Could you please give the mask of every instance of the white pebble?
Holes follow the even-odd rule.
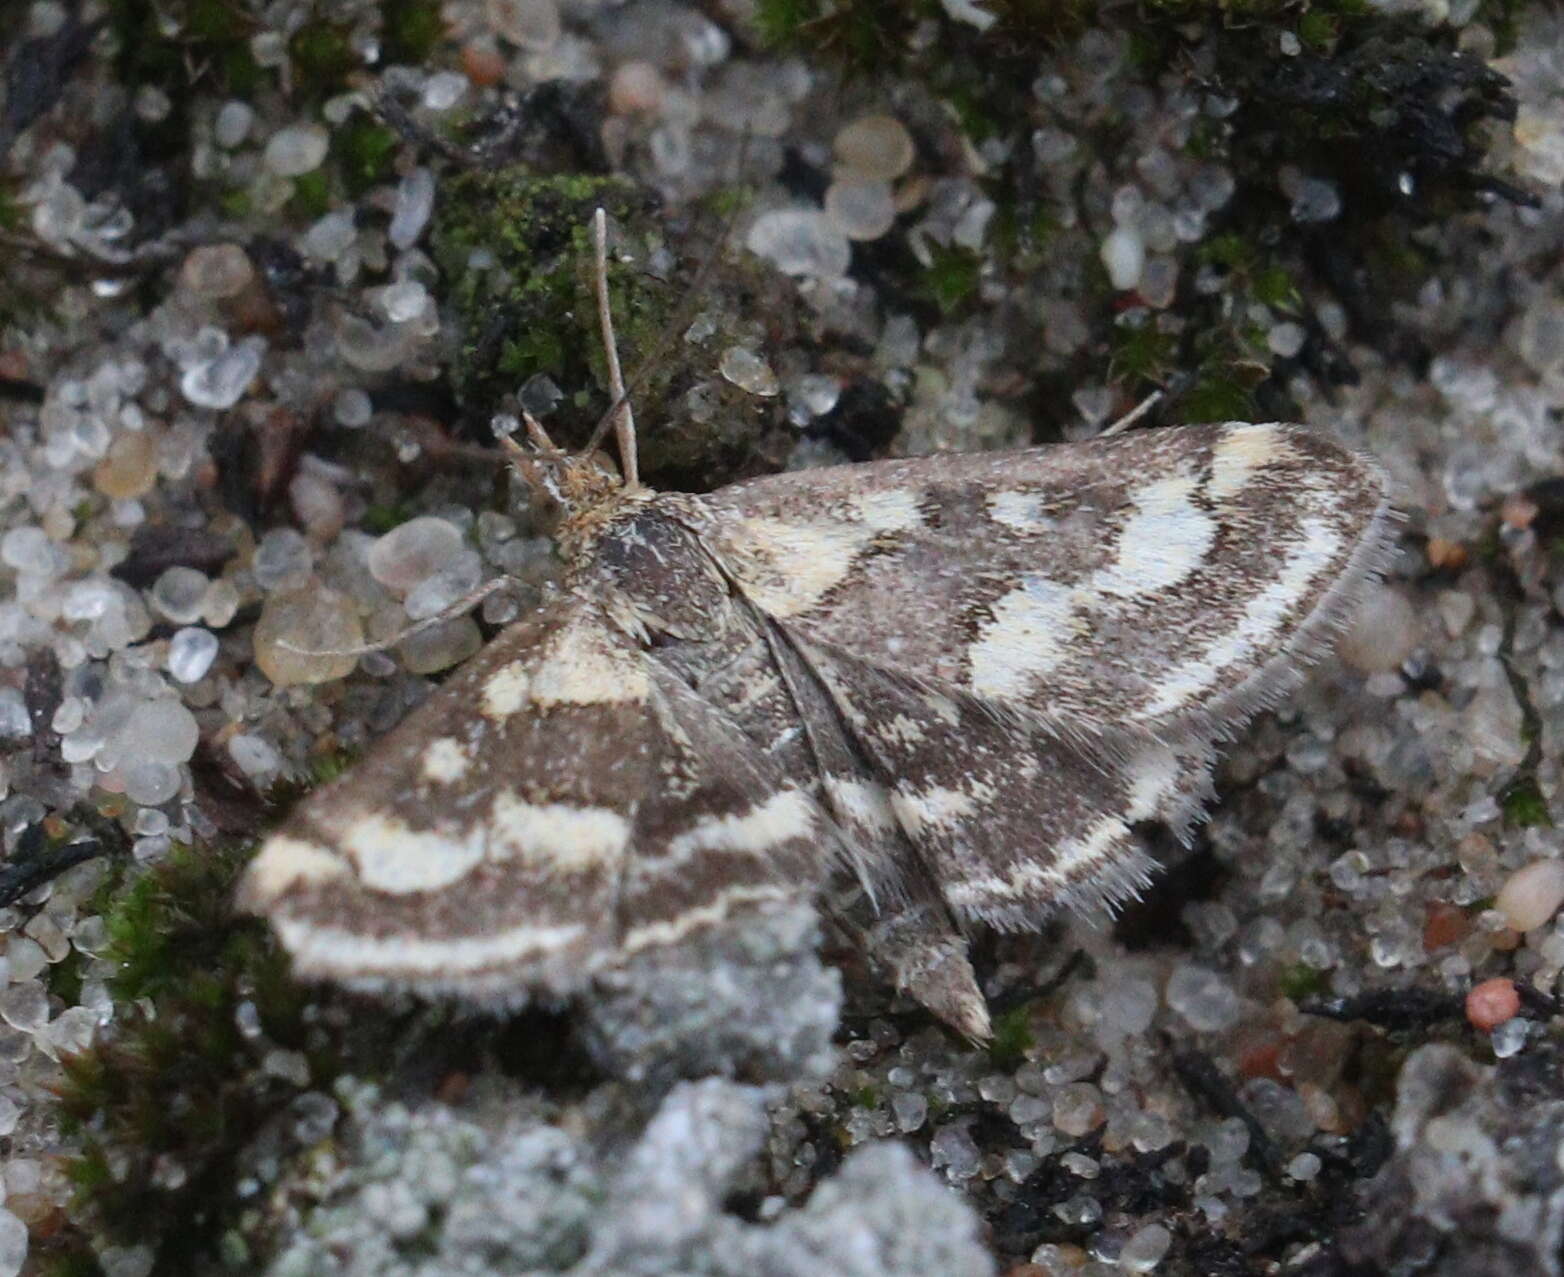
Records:
[[[890,230],[895,221],[896,213],[892,188],[887,181],[851,178],[834,181],[826,193],[824,203],[827,214],[835,224],[849,239],[868,241],[878,238]]]
[[[484,7],[487,24],[497,35],[525,49],[548,50],[559,40],[562,32],[562,22],[556,0],[488,0]]]
[[[1161,1262],[1171,1247],[1172,1235],[1164,1225],[1154,1223],[1141,1228],[1126,1241],[1119,1255],[1118,1263],[1121,1270],[1128,1273],[1144,1273],[1153,1271]]]
[[[395,323],[403,323],[415,318],[423,311],[428,300],[428,295],[423,285],[415,280],[406,280],[386,286],[380,293],[380,306],[387,319]]]
[[[1537,860],[1514,873],[1501,888],[1495,901],[1495,908],[1504,915],[1509,926],[1518,932],[1526,932],[1543,925],[1555,915],[1564,903],[1564,859]]]
[[[466,93],[470,83],[467,77],[457,72],[442,71],[431,75],[424,85],[422,96],[424,106],[433,111],[445,111],[456,105]]]
[[[1241,1007],[1237,996],[1230,984],[1216,972],[1188,963],[1182,963],[1175,967],[1169,978],[1165,994],[1168,1006],[1186,1020],[1192,1028],[1202,1032],[1216,1032],[1231,1027],[1239,1019]]]
[[[23,695],[19,689],[8,688],[0,688],[0,740],[11,739],[25,739],[32,734],[31,718]]]
[[[401,180],[396,191],[392,216],[387,234],[392,246],[405,251],[417,242],[429,220],[434,205],[435,183],[432,173],[427,168],[420,167],[414,169]]]
[[[1283,358],[1290,358],[1298,354],[1305,342],[1307,335],[1306,330],[1299,324],[1288,321],[1276,325],[1270,329],[1267,335],[1267,343],[1271,352]]]
[[[1145,263],[1145,246],[1139,232],[1131,227],[1120,225],[1105,237],[1100,249],[1100,256],[1115,290],[1126,291],[1134,289],[1139,282]]]
[[[352,429],[362,427],[370,421],[373,412],[372,403],[369,395],[360,388],[345,388],[338,393],[333,402],[333,414],[337,424],[342,427]]]
[[[1393,588],[1380,585],[1368,590],[1339,642],[1338,654],[1349,666],[1364,674],[1387,673],[1399,669],[1415,648],[1421,637],[1421,629],[1416,611],[1406,597]]]
[[[786,274],[824,278],[836,278],[846,274],[851,262],[851,247],[848,239],[821,210],[795,208],[775,210],[761,215],[750,228],[745,242],[751,252],[770,261]]]
[[[167,668],[171,676],[180,683],[191,684],[201,679],[210,669],[218,652],[219,642],[216,636],[204,628],[187,626],[177,630],[170,641],[167,658]]]
[[[239,100],[229,100],[219,109],[214,125],[214,139],[219,147],[232,149],[240,145],[248,135],[254,119],[254,112],[247,102]]]
[[[329,136],[324,128],[311,124],[285,126],[272,135],[263,151],[263,163],[268,170],[278,176],[288,178],[300,176],[316,169],[325,158],[329,145]]]
[[[151,590],[151,603],[167,619],[177,624],[188,624],[199,618],[206,591],[210,584],[208,576],[198,570],[177,564],[165,570],[158,578]]]
[[[265,338],[252,336],[225,350],[213,359],[193,365],[181,377],[181,393],[194,406],[222,410],[230,408],[237,402],[259,371],[266,346]]]
[[[124,765],[120,770],[126,796],[134,802],[142,805],[153,806],[169,801],[179,792],[180,777],[178,768],[167,763],[145,760],[137,760]]]
[[[121,756],[143,761],[173,764],[187,761],[193,754],[199,739],[199,730],[194,716],[180,701],[166,697],[141,702],[132,712],[117,737],[117,751]]]
[[[25,525],[9,530],[0,541],[0,560],[18,571],[52,575],[57,567],[56,552],[52,541],[41,527]]]
[[[21,1272],[28,1253],[29,1232],[26,1224],[10,1211],[0,1208],[0,1277],[13,1277]]]
[[[35,1033],[46,1024],[48,1017],[48,999],[42,984],[35,978],[30,978],[23,982],[14,983],[0,993],[0,1017],[14,1028],[24,1033]]]
[[[267,592],[284,591],[299,588],[307,583],[313,566],[313,554],[307,540],[294,528],[277,528],[266,533],[256,548],[252,562],[252,569],[258,586]]]
[[[249,734],[240,734],[230,738],[227,746],[229,754],[245,775],[252,778],[261,778],[273,775],[280,770],[282,763],[281,756],[273,746],[261,737]]]
[[[339,210],[324,215],[313,224],[305,234],[303,242],[306,252],[322,261],[334,262],[356,243],[357,233],[352,214],[349,210]]]
[[[15,984],[32,981],[48,966],[47,956],[36,942],[24,936],[19,938],[13,936],[5,956],[8,960],[9,978]]]

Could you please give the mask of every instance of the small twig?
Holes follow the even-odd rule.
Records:
[[[1264,1175],[1274,1181],[1281,1177],[1281,1161],[1276,1149],[1263,1127],[1239,1098],[1231,1083],[1206,1053],[1194,1049],[1172,1050],[1172,1065],[1175,1073],[1192,1097],[1222,1117],[1237,1117],[1249,1132],[1249,1152]],[[1171,1050],[1171,1040],[1166,1040]]]
[[[1125,431],[1154,408],[1165,395],[1159,389],[1148,396],[1129,412],[1100,431],[1099,437],[1110,437]]]

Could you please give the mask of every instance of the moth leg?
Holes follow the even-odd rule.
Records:
[[[490,579],[429,617],[423,618],[380,640],[351,647],[324,649],[310,649],[283,640],[277,645],[285,650],[296,654],[310,656],[360,656],[385,651],[398,645],[407,639],[466,615],[490,596],[505,588],[515,586],[518,582],[511,577],[502,575]]]

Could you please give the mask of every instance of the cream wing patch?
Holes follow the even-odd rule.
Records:
[[[274,921],[280,936],[303,974],[371,983],[376,986],[421,983],[454,983],[466,976],[548,958],[586,938],[586,927],[576,924],[517,928],[482,936],[448,938],[402,937],[382,938],[282,915]]]
[[[1231,663],[1248,657],[1275,637],[1291,611],[1339,556],[1342,546],[1340,531],[1328,520],[1312,517],[1301,521],[1301,537],[1289,550],[1281,569],[1270,584],[1247,603],[1236,626],[1210,643],[1201,655],[1169,671],[1156,698],[1132,716],[1137,720],[1152,719],[1181,708],[1214,686]]]
[[[1135,508],[1116,539],[1117,554],[1113,564],[1092,574],[1087,595],[1102,594],[1123,598],[1149,597],[1180,583],[1201,567],[1216,537],[1216,521],[1191,501],[1198,487],[1192,477],[1176,475],[1140,486],[1135,492]]]
[[[567,625],[551,638],[543,658],[533,672],[528,693],[531,707],[543,711],[562,706],[583,706],[644,701],[649,691],[649,679],[639,654],[614,644],[594,619]]]
[[[340,856],[317,844],[279,833],[266,840],[259,852],[246,869],[239,891],[239,905],[247,911],[259,911],[275,901],[296,885],[312,885],[350,876],[350,867]]]
[[[1295,454],[1284,433],[1274,425],[1247,424],[1234,427],[1219,438],[1213,449],[1211,476],[1206,486],[1207,495],[1218,500],[1227,500],[1237,497],[1265,467],[1287,463]]]
[[[421,775],[427,780],[436,784],[449,785],[460,781],[469,769],[471,761],[467,748],[455,737],[441,737],[430,741],[424,750],[420,765]]]
[[[744,812],[709,818],[670,840],[666,860],[674,865],[701,853],[730,851],[756,855],[792,839],[807,836],[815,827],[813,802],[799,790],[784,790]]]
[[[619,812],[599,807],[575,807],[559,803],[532,803],[513,792],[503,792],[496,796],[491,818],[493,834],[490,855],[495,859],[516,859],[544,872],[574,873],[617,865],[629,842],[631,823]]]
[[[488,830],[482,821],[459,830],[454,825],[448,830],[415,830],[399,818],[386,813],[362,812],[342,822],[336,831],[338,845],[355,863],[360,881],[369,889],[395,895],[437,891],[461,881],[484,859]]]
[[[991,616],[970,646],[971,689],[980,696],[1009,700],[1026,694],[1037,679],[1068,658],[1085,624],[1076,607],[1076,591],[1071,587],[1038,575],[1028,575],[1020,586],[994,604]]]
[[[867,525],[831,520],[802,524],[753,516],[742,521],[746,535],[741,544],[747,553],[734,558],[734,567],[742,573],[745,591],[755,603],[773,616],[784,618],[807,612],[849,576],[861,550],[874,538],[875,530]]]
[[[529,703],[532,679],[529,660],[516,660],[495,670],[483,683],[480,692],[480,710],[490,720],[502,721],[524,710]]]

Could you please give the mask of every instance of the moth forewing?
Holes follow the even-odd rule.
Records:
[[[902,986],[967,1034],[985,1036],[988,1017],[961,939],[966,922],[1035,928],[1052,909],[1115,904],[1145,886],[1151,868],[1132,827],[1154,819],[1183,834],[1208,801],[1215,744],[1299,677],[1385,559],[1389,533],[1385,480],[1374,464],[1300,427],[1244,423],[1160,429],[1012,453],[938,456],[775,475],[699,496],[655,493],[635,483],[634,433],[612,365],[622,479],[540,443],[525,465],[564,500],[565,595],[500,634],[344,778],[312,795],[264,845],[245,877],[240,902],[271,917],[302,973],[368,986],[507,1001],[577,992],[599,971],[713,927],[740,925],[750,908],[808,892],[844,864],[866,889],[848,918]]]

